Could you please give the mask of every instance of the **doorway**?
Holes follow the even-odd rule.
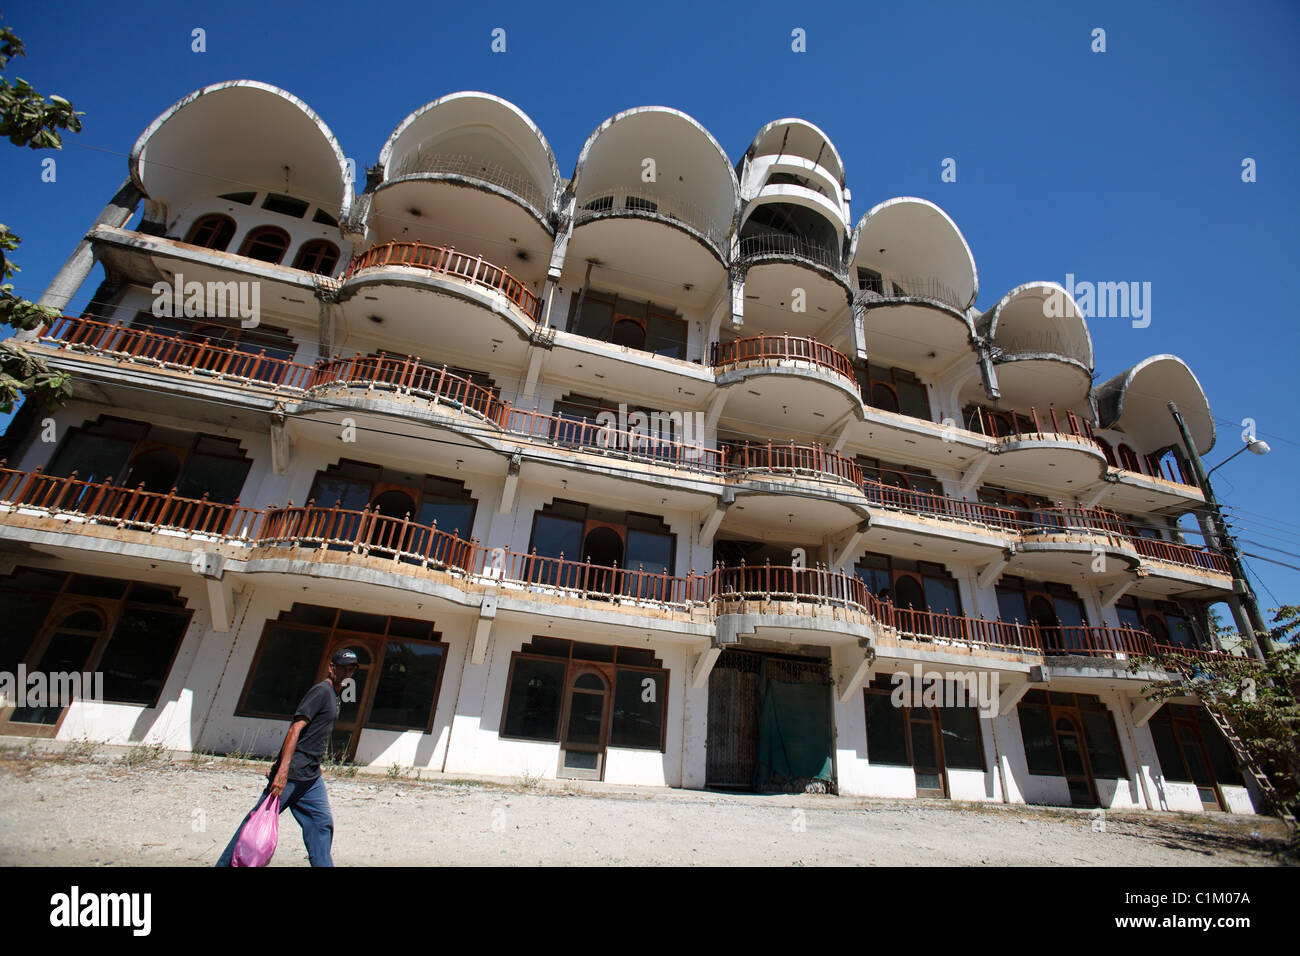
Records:
[[[603,778],[605,751],[611,707],[612,674],[605,668],[591,666],[573,671],[567,685],[562,708],[558,776],[577,779],[599,780]]]
[[[706,750],[706,787],[771,792],[835,792],[831,686],[828,660],[736,650],[725,650],[710,673]]]

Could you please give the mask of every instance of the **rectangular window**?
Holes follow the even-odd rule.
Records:
[[[298,703],[316,680],[320,661],[326,649],[327,634],[272,622],[267,625],[258,660],[241,709],[251,715],[291,718]]]
[[[546,741],[557,741],[561,701],[568,664],[565,660],[531,658],[515,655],[512,661],[512,670],[501,736]]]
[[[104,651],[98,667],[103,674],[103,695],[105,700],[153,706],[157,705],[165,681],[190,621],[191,611],[173,611],[128,605],[123,612]]]
[[[1038,775],[1062,775],[1050,713],[1048,708],[1028,705],[1023,702],[1017,707],[1029,772]]]
[[[910,766],[906,733],[906,707],[894,707],[890,693],[866,692],[865,698],[868,758],[871,763],[905,766]]]
[[[271,193],[267,195],[262,205],[263,209],[295,218],[303,218],[309,207],[309,203],[289,196]]]
[[[610,746],[656,750],[663,750],[664,720],[666,709],[667,671],[654,672],[619,668],[616,673],[612,723],[610,733]]]
[[[945,762],[948,769],[984,770],[978,709],[971,707],[945,707],[939,709],[941,734],[943,741]]]
[[[433,719],[433,707],[437,697],[446,647],[434,644],[390,640],[386,645],[367,726],[428,731]]]

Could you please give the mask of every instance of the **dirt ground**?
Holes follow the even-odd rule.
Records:
[[[748,795],[576,783],[431,778],[330,771],[326,780],[335,821],[334,860],[338,866],[421,865],[725,865],[738,866],[891,865],[1132,865],[1170,867],[1292,864],[1284,854],[1285,828],[1273,818],[1156,813],[1092,813],[1065,809],[802,795]],[[15,749],[0,752],[0,865],[210,866],[262,789],[266,763],[177,755],[144,748],[110,754],[91,747],[59,754]],[[297,823],[285,812],[274,866],[306,866],[307,860]]]

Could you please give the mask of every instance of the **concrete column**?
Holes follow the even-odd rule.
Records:
[[[93,250],[89,239],[83,237],[72,254],[50,283],[37,304],[63,310],[88,276],[94,263]],[[131,218],[143,196],[133,182],[126,180],[91,226],[91,230],[100,225],[121,227]],[[29,333],[31,339],[35,338],[37,332]]]

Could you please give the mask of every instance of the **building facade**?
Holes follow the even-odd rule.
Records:
[[[411,113],[358,182],[334,135],[302,101],[265,84],[239,80],[202,89],[164,112],[135,143],[128,178],[41,301],[63,309],[98,261],[105,274],[87,309],[31,335],[31,349],[74,377],[75,399],[52,413],[26,406],[6,436],[0,480],[0,606],[10,623],[0,670],[102,673],[102,701],[0,708],[0,732],[270,754],[297,702],[338,646],[353,646],[363,661],[332,742],[341,759],[470,774],[589,778],[617,783],[1250,812],[1251,801],[1222,738],[1191,699],[1156,705],[1141,693],[1161,668],[1131,669],[1132,658],[1176,651],[1221,655],[1203,621],[1208,603],[1234,600],[1224,556],[1185,539],[1177,518],[1202,503],[1165,403],[1176,400],[1201,453],[1215,442],[1210,406],[1192,371],[1174,355],[1156,355],[1097,386],[1085,315],[1059,284],[1028,282],[980,313],[975,259],[956,224],[930,201],[895,197],[852,220],[846,170],[832,142],[810,122],[784,118],[761,128],[737,164],[693,118],[664,107],[633,108],[601,123],[565,180],[541,130],[515,106],[485,93],[452,93]]]

